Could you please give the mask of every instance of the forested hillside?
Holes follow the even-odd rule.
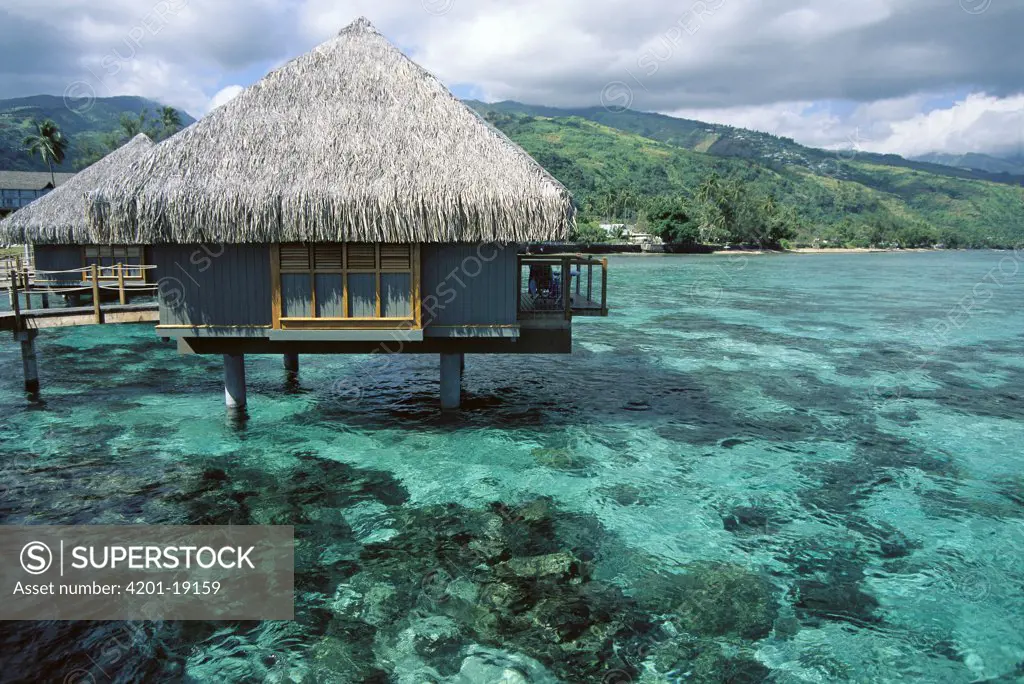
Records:
[[[831,169],[811,168],[803,164],[782,164],[699,152],[607,126],[579,117],[552,118],[484,109],[485,117],[528,151],[576,195],[584,223],[602,219],[650,220],[664,232],[681,240],[773,243],[783,239],[800,244],[827,244],[835,246],[892,246],[1008,247],[1024,242],[1024,187],[960,177],[956,173],[936,174],[912,168],[871,163],[870,157],[837,158]],[[762,229],[748,223],[783,223],[764,240],[751,239]],[[763,215],[763,207],[771,207],[772,216]]]
[[[47,166],[40,157],[31,157],[24,152],[22,142],[33,129],[33,122],[49,119],[55,122],[70,143],[64,163],[53,170],[60,172],[74,172],[103,156],[129,135],[122,125],[122,118],[135,119],[132,125],[139,125],[139,115],[146,111],[149,120],[141,122],[140,132],[147,132],[148,124],[157,120],[163,107],[160,103],[140,97],[117,97],[67,101],[62,97],[46,95],[30,97],[0,100],[0,170],[47,171]],[[182,125],[186,126],[195,121],[187,113],[177,110]]]
[[[603,239],[597,221],[640,222],[641,228],[678,242],[776,245],[891,246],[1009,247],[1024,244],[1024,190],[1022,177],[909,160],[897,156],[818,150],[762,133],[640,112],[612,112],[599,108],[565,110],[508,103],[468,103],[530,153],[573,192],[581,209],[579,239]],[[99,98],[85,108],[51,95],[0,101],[0,169],[45,170],[45,163],[24,153],[22,142],[35,120],[54,119],[69,142],[68,159],[57,171],[75,171],[103,156],[136,133],[145,131],[158,140],[179,128],[160,119],[176,112],[155,102],[135,97]],[[191,116],[176,111],[181,126],[194,122]]]

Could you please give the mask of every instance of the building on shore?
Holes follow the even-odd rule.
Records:
[[[606,262],[570,255],[534,257],[519,254],[520,243],[566,240],[576,217],[570,192],[521,149],[452,95],[441,82],[406,57],[362,18],[326,42],[276,70],[200,120],[154,148],[90,195],[90,236],[101,244],[144,246],[159,279],[159,336],[176,340],[182,353],[223,355],[227,404],[238,409],[246,405],[245,354],[283,354],[286,368],[298,370],[298,354],[425,353],[440,354],[442,408],[459,406],[464,353],[570,353],[573,315],[607,315]]]

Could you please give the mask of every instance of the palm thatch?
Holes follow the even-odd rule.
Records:
[[[157,147],[93,193],[89,219],[95,237],[102,243],[235,243],[368,241],[373,242],[516,242],[566,239],[575,217],[571,194],[520,148],[453,96],[441,82],[406,57],[362,18],[322,45],[277,69],[227,103]]]
[[[104,182],[121,174],[129,163],[141,157],[153,147],[153,142],[144,134],[139,134],[126,144],[72,177],[55,189],[12,214],[0,223],[0,243],[13,244],[95,244],[90,235],[87,216],[88,202],[86,195]]]

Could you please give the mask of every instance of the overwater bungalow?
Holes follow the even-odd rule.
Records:
[[[574,256],[519,256],[518,244],[566,239],[576,216],[571,194],[530,156],[452,95],[440,81],[405,56],[362,18],[326,42],[272,72],[221,107],[155,148],[95,191],[90,211],[92,238],[103,244],[144,246],[160,277],[159,336],[176,340],[182,353],[224,355],[226,403],[236,408],[246,405],[244,354],[283,354],[286,366],[297,371],[299,354],[439,353],[442,407],[459,406],[464,353],[570,353],[573,315],[607,315],[604,293],[606,263]]]
[[[87,279],[91,265],[97,266],[100,279],[114,281],[121,277],[130,282],[146,282],[146,248],[139,245],[100,245],[93,240],[89,231],[87,194],[105,182],[123,173],[129,163],[139,158],[155,145],[146,134],[139,134],[124,145],[12,214],[0,222],[0,243],[31,245],[35,270],[48,273],[38,284],[64,288],[79,284]],[[119,275],[119,265],[125,266]]]
[[[571,255],[520,255],[520,244],[566,240],[576,218],[571,194],[530,156],[457,99],[437,79],[407,58],[362,18],[320,46],[277,69],[221,107],[156,147],[138,139],[80,175],[63,196],[52,193],[48,205],[28,208],[5,227],[10,242],[23,236],[37,245],[37,269],[114,268],[137,267],[141,279],[154,269],[159,301],[158,336],[176,340],[181,353],[223,355],[227,406],[240,409],[246,405],[244,355],[282,354],[288,369],[297,371],[299,354],[431,353],[440,355],[442,407],[459,406],[465,353],[571,353],[573,316],[607,316],[607,262]],[[88,190],[88,228],[70,216]]]
[[[37,292],[44,308],[48,308],[51,297],[62,297],[76,305],[83,294],[93,297],[94,308],[98,311],[100,297],[117,298],[126,306],[129,293],[152,294],[153,286],[147,283],[149,270],[146,265],[146,248],[139,245],[99,245],[91,238],[87,218],[88,201],[86,195],[106,180],[124,171],[127,164],[153,148],[153,143],[145,134],[139,134],[120,148],[77,174],[67,176],[61,183],[0,221],[0,244],[22,244],[31,247],[33,277],[29,277],[30,265],[28,261],[23,263],[24,273],[4,272],[0,276],[11,289],[11,304],[17,313],[19,300],[18,285],[26,292],[26,309],[31,305],[31,292]],[[26,326],[16,313],[12,325],[15,340],[20,342],[26,391],[34,394],[40,388],[35,348],[39,319]],[[73,316],[55,319],[61,312],[49,311],[46,325],[59,325],[72,322]],[[140,320],[136,314],[121,319],[128,321]]]

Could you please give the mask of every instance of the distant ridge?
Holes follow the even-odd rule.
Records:
[[[602,107],[564,108],[525,104],[513,101],[490,103],[470,100],[466,103],[481,112],[490,111],[556,118],[576,116],[613,128],[695,151],[719,157],[748,159],[773,166],[800,166],[831,176],[836,174],[841,161],[855,159],[860,162],[913,169],[950,177],[969,178],[1007,184],[1024,185],[1024,165],[1010,165],[1006,168],[989,169],[984,166],[966,167],[944,161],[912,160],[893,154],[879,154],[853,150],[836,151],[807,147],[791,139],[751,130],[652,113],[629,110],[613,111]]]
[[[1024,243],[1024,177],[973,171],[886,155],[819,150],[802,146],[789,139],[723,126],[639,112],[611,112],[598,108],[565,110],[506,102],[491,104],[470,102],[484,117],[520,145],[573,192],[588,230],[600,230],[595,224],[611,218],[637,221],[642,210],[687,212],[694,206],[698,189],[717,176],[751,201],[770,202],[796,214],[793,244],[839,247],[886,246],[1011,247]]]
[[[959,155],[939,153],[934,153],[912,157],[916,161],[945,165],[958,168],[978,170],[996,174],[1005,173],[1024,176],[1024,153],[1005,158],[985,154],[971,153]]]

